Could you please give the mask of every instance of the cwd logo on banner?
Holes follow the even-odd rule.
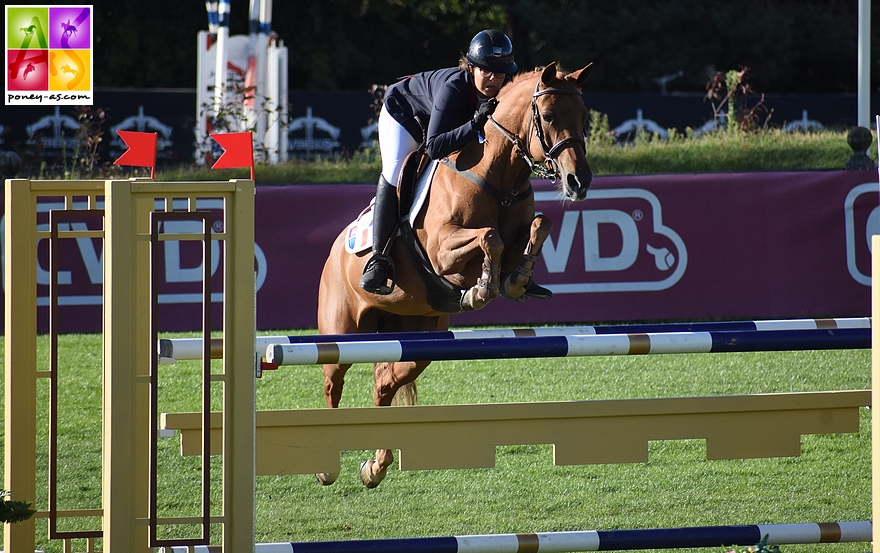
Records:
[[[872,236],[880,234],[880,207],[877,206],[878,182],[869,182],[854,187],[846,197],[844,208],[846,239],[846,251],[847,269],[854,280],[866,286],[871,286],[871,268]]]
[[[10,5],[5,7],[5,44],[6,58],[5,105],[93,105],[92,39],[92,5],[47,5],[25,6]]]
[[[103,299],[103,264],[104,254],[101,240],[80,237],[63,240],[59,252],[58,284],[59,288],[58,305],[63,306],[101,306]],[[157,268],[165,276],[158,297],[158,304],[201,304],[202,261],[201,242],[170,240],[161,242],[164,249],[163,266]],[[37,266],[38,306],[48,306],[50,274],[48,267],[48,240],[38,238],[37,247],[40,261]],[[74,209],[83,210],[81,220],[59,223],[59,230],[100,230],[103,223],[101,217],[85,210],[86,202],[74,202]],[[213,212],[212,232],[223,233],[223,200],[199,199],[196,208]],[[165,221],[159,232],[171,234],[202,234],[200,221]],[[40,202],[37,207],[37,231],[49,232],[49,212],[53,210],[65,210],[64,202]],[[267,257],[258,244],[254,244],[255,252],[256,285],[258,291],[265,282],[267,274]],[[214,239],[211,244],[211,275],[217,274],[221,262],[220,241]],[[3,248],[2,262],[5,266],[5,214],[0,220],[0,244]],[[222,302],[221,282],[216,282],[216,290],[212,291],[212,302]],[[187,200],[175,200],[173,209],[186,211]],[[158,200],[154,209],[161,211],[165,206]],[[104,210],[104,202],[98,200],[96,210]]]
[[[590,190],[589,195],[590,209],[563,209],[576,204],[561,201],[557,192],[535,192],[536,211],[546,213],[554,222],[554,230],[542,248],[542,257],[549,275],[549,279],[542,278],[541,284],[558,294],[649,291],[664,290],[679,282],[687,267],[687,247],[677,232],[663,223],[662,208],[658,198],[646,189],[622,189]],[[578,275],[576,282],[571,280],[572,275]]]

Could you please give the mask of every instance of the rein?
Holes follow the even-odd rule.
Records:
[[[564,139],[549,147],[541,122],[537,104],[537,98],[543,95],[551,94],[572,95],[582,95],[581,91],[576,89],[547,88],[540,90],[540,80],[536,85],[532,98],[529,128],[534,126],[535,135],[539,139],[545,158],[542,164],[533,160],[528,152],[528,140],[523,148],[523,139],[504,128],[490,115],[489,120],[514,147],[517,154],[523,159],[534,174],[540,178],[552,180],[555,184],[560,178],[560,172],[556,159],[560,151],[570,145],[577,143],[583,144],[582,138],[571,136]]]

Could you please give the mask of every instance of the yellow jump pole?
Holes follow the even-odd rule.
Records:
[[[872,519],[875,523],[880,520],[880,417],[875,416],[872,411],[871,423],[872,433]],[[872,317],[880,317],[880,235],[875,235],[871,237],[872,243]],[[880,325],[872,325],[872,405],[880,405],[880,362]],[[873,524],[873,540],[874,544],[880,544],[880,524]],[[880,115],[875,118],[876,124],[875,130],[878,144],[878,152],[880,152]]]
[[[4,268],[5,290],[5,410],[4,484],[16,500],[36,501],[35,475],[36,445],[36,336],[37,329],[36,282],[36,208],[29,181],[8,179],[5,184],[5,226],[4,230],[5,264]],[[4,524],[4,543],[7,553],[32,553],[35,549],[35,525],[32,519],[14,525]]]
[[[872,410],[871,426],[872,430],[872,521],[880,521],[880,417],[874,415]],[[872,243],[872,317],[880,317],[880,235],[873,235]],[[872,405],[880,405],[880,325],[873,325],[872,330]],[[873,542],[880,544],[880,524],[875,524],[873,528]]]
[[[142,269],[149,265],[149,242],[143,238],[148,232],[145,215],[153,207],[142,203],[131,191],[132,183],[125,181],[108,181],[105,192],[104,289],[103,462],[104,546],[109,551],[129,551],[143,553],[149,551],[146,525],[136,523],[148,516],[147,475],[149,412],[149,388],[144,385],[138,386],[139,379],[143,382],[149,376],[149,280]]]

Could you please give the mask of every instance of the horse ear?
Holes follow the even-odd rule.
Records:
[[[556,66],[556,62],[552,62],[545,67],[541,76],[541,82],[547,87],[551,86],[551,84],[556,78],[557,73]]]
[[[575,81],[577,87],[581,88],[586,81],[590,74],[593,68],[593,63],[591,62],[585,67],[570,74],[566,76],[566,80]]]

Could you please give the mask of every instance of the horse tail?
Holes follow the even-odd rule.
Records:
[[[415,381],[401,387],[396,393],[392,401],[392,406],[406,406],[417,405],[418,393],[416,383]]]

